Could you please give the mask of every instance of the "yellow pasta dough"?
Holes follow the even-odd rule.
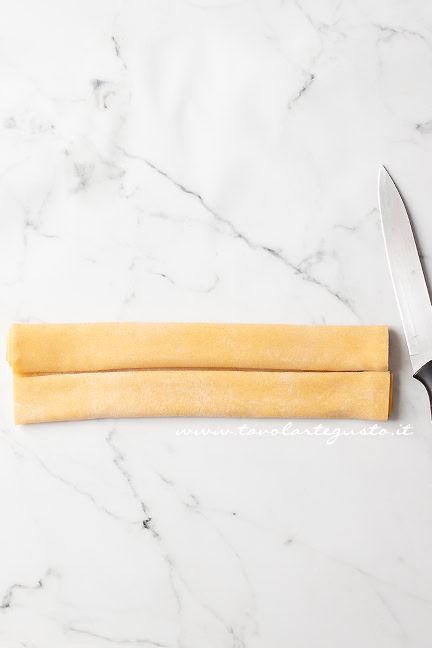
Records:
[[[356,418],[386,420],[391,407],[392,378],[388,371],[388,329],[384,326],[311,326],[250,324],[160,323],[89,323],[85,324],[13,324],[9,333],[6,354],[14,373],[14,405],[16,423],[28,423],[98,418],[173,416],[195,416],[269,418]]]
[[[200,368],[245,369],[288,371],[386,371],[388,367],[388,329],[384,326],[314,326],[267,324],[169,323],[80,323],[76,324],[13,324],[9,333],[7,358],[15,374],[87,372],[155,368]]]
[[[14,375],[15,423],[30,423],[99,418],[197,416],[267,418],[336,418],[386,420],[391,406],[391,375],[387,372],[290,372],[203,370],[144,370],[28,376]]]

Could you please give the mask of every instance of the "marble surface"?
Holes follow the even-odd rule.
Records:
[[[349,434],[335,440],[305,432],[318,422],[296,421],[300,434],[282,434],[285,422],[221,420],[120,420],[14,427],[12,419],[11,375],[6,363],[1,366],[0,493],[0,644],[2,648],[162,646],[185,648],[346,648],[429,648],[432,628],[432,430],[426,393],[413,379],[387,267],[378,217],[376,188],[378,164],[384,163],[396,179],[411,211],[428,275],[432,281],[431,203],[432,133],[432,5],[426,0],[286,0],[103,0],[64,2],[19,0],[0,5],[1,98],[0,107],[0,337],[4,340],[10,322],[136,320],[383,324],[391,326],[391,367],[395,374],[395,408],[384,434]],[[361,433],[365,422],[329,421],[329,428]],[[240,434],[241,423],[256,434]],[[396,432],[409,424],[409,435]]]

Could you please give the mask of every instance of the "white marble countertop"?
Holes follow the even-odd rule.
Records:
[[[0,6],[1,97],[0,108],[0,339],[4,340],[10,322],[136,320],[383,324],[391,326],[391,365],[395,378],[395,409],[383,435],[348,435],[333,441],[305,432],[319,422],[295,421],[301,435],[282,435],[284,421],[246,421],[258,434],[240,435],[238,420],[120,420],[14,427],[12,419],[11,373],[5,362],[1,367],[0,492],[0,648],[53,648],[145,646],[192,648],[397,648],[430,648],[432,625],[432,430],[426,392],[413,380],[384,252],[377,210],[377,170],[383,162],[396,179],[412,213],[427,272],[432,281],[432,5],[426,0],[296,0],[134,0],[18,1]],[[328,421],[330,427],[360,433],[366,422]],[[210,435],[177,434],[183,428],[211,430]],[[408,424],[413,434],[397,435],[395,431]],[[213,434],[229,427],[230,435]]]

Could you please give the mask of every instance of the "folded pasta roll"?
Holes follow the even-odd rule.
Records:
[[[387,372],[280,372],[205,370],[145,370],[30,376],[14,375],[15,423],[31,423],[99,418],[196,416],[266,418],[334,418],[387,420],[391,404],[391,375]]]
[[[8,337],[7,358],[15,374],[89,372],[155,368],[205,368],[289,371],[386,371],[388,367],[388,329],[384,326],[317,326],[261,324],[169,323],[81,323],[75,324],[13,324]]]
[[[183,323],[93,323],[89,324],[13,324],[8,337],[7,358],[14,371],[15,419],[17,423],[29,423],[100,418],[168,416],[194,416],[272,418],[356,418],[386,420],[390,411],[392,379],[388,371],[388,328],[383,326],[317,326]]]

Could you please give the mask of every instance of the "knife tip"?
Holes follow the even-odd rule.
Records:
[[[393,183],[393,181],[388,171],[385,166],[381,164],[379,167],[378,179],[380,184],[384,183],[389,180]]]

